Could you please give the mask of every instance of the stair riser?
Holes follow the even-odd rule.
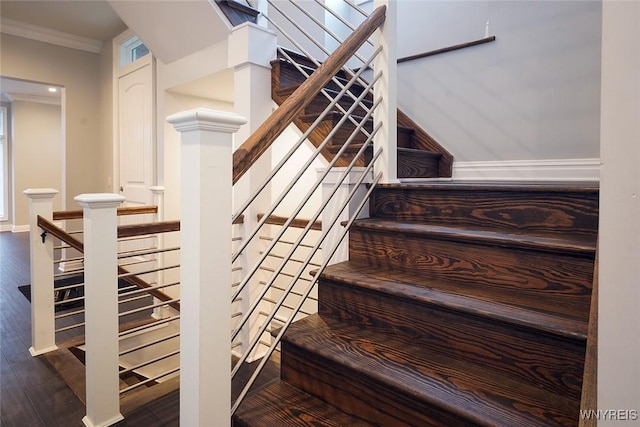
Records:
[[[349,245],[350,259],[365,264],[387,268],[436,280],[453,281],[471,286],[484,286],[489,292],[512,289],[514,303],[586,321],[588,317],[590,302],[590,292],[593,274],[593,258],[574,256],[558,253],[535,252],[511,247],[485,246],[477,243],[443,240],[417,235],[360,229],[355,226],[350,230]]]
[[[407,154],[399,150],[397,160],[397,174],[399,178],[416,177],[431,177],[438,176],[439,166],[439,158],[426,158],[412,154]],[[400,141],[400,133],[398,136]]]
[[[422,220],[430,223],[457,226],[474,226],[484,228],[527,230],[537,232],[546,232],[569,233],[596,236],[598,226],[598,193],[573,193],[457,190],[445,191],[422,189],[391,189],[379,188],[374,192],[370,207],[371,216],[409,220]]]
[[[324,400],[347,414],[355,415],[370,422],[387,427],[429,426],[440,427],[471,427],[478,425],[466,419],[462,419],[451,413],[428,403],[413,399],[411,395],[388,389],[385,385],[364,376],[355,374],[349,367],[320,357],[294,345],[282,342],[281,376],[282,380]]]
[[[582,362],[585,350],[584,342],[556,337],[463,313],[418,304],[374,292],[321,280],[319,287],[319,313],[323,316],[329,316],[349,322],[360,324],[365,328],[373,328],[400,335],[407,345],[417,345],[443,355],[485,367],[494,372],[498,372],[520,381],[579,400],[582,380]]]

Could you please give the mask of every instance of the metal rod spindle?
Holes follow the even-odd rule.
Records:
[[[179,302],[181,298],[179,298],[175,299],[169,300],[154,304],[143,307],[138,308],[123,312],[118,314],[118,317],[122,317],[140,312],[148,310],[154,308],[159,307],[170,304],[175,302]]]
[[[160,325],[172,322],[180,319],[180,315],[175,316],[163,319],[144,325],[123,331],[119,333],[119,338],[123,340],[126,335],[130,335],[152,327],[160,326]]]
[[[180,353],[180,350],[175,350],[161,356],[156,357],[129,368],[123,369],[119,371],[120,376],[121,375],[135,370],[152,364],[168,358],[176,355]]]
[[[174,373],[180,370],[180,369],[181,368],[177,367],[166,372],[153,377],[147,379],[138,383],[132,385],[124,389],[120,390],[119,394],[123,394],[134,389],[145,385],[156,380],[164,377]]]
[[[236,400],[232,407],[231,414],[233,415],[261,372],[264,367],[271,356],[291,323],[294,316],[291,316],[280,330],[278,334],[273,340],[267,352],[263,357],[255,370]],[[342,231],[334,247],[330,251],[330,255],[326,257],[326,261],[322,264],[324,269],[342,241],[345,237],[351,225],[361,211],[380,179],[382,175],[379,173],[375,178],[362,201],[356,209],[353,215],[351,216],[347,225]],[[317,276],[314,281],[307,288],[305,295],[310,294],[318,279]],[[298,306],[301,307],[304,300],[302,298]]]

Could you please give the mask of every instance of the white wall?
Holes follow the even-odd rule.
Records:
[[[640,309],[640,195],[640,2],[607,1],[603,2],[602,63],[602,103],[601,142],[602,164],[600,210],[600,228],[598,356],[598,410],[636,410],[636,416],[640,418]],[[601,421],[598,426],[640,426],[640,419],[629,421]]]
[[[26,39],[2,33],[0,39],[0,59],[3,76],[53,84],[64,87],[66,92],[65,130],[66,134],[66,203],[69,208],[77,206],[73,199],[77,194],[103,191],[107,173],[101,162],[100,113],[100,90],[99,67],[100,57],[96,54]]]
[[[318,156],[296,182],[286,197],[275,211],[276,215],[288,217],[292,214],[315,183],[317,178],[316,169],[325,167],[328,163],[322,156]],[[284,191],[293,178],[310,158],[315,148],[307,141],[301,145],[287,162],[282,171],[275,176],[271,184],[272,196],[272,201],[276,200]],[[279,162],[301,136],[301,132],[295,126],[289,126],[276,140],[272,146],[272,168]],[[318,188],[296,217],[308,219],[312,217],[322,202],[321,187]]]
[[[498,37],[496,42],[401,64],[398,68],[398,106],[453,153],[457,161],[482,161],[544,159],[586,159],[599,157],[601,3],[594,1],[467,1],[452,2],[434,1],[422,2],[402,0],[398,4],[399,26],[399,57],[484,37],[485,23],[489,20],[489,34]]]
[[[62,185],[62,157],[64,148],[62,138],[61,107],[57,105],[20,101],[13,101],[12,106],[13,130],[12,144],[13,160],[12,169],[14,186],[16,195],[13,207],[13,224],[18,227],[28,225],[29,221],[29,214],[28,199],[21,194],[27,188],[53,188],[60,189]],[[61,210],[61,197],[54,197],[54,210]]]

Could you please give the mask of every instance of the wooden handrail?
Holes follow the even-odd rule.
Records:
[[[84,244],[74,237],[70,235],[65,231],[61,229],[51,222],[44,218],[39,215],[37,221],[38,226],[46,232],[56,237],[78,251],[84,254]]]
[[[180,220],[175,220],[173,221],[151,222],[152,223],[121,225],[117,228],[118,238],[132,237],[137,236],[161,233],[180,231]]]
[[[275,225],[284,225],[289,218],[276,215],[270,215],[265,222],[266,224]],[[305,228],[310,221],[309,219],[295,218],[290,224],[291,227],[300,228]],[[312,230],[322,230],[322,221],[315,221],[311,227]],[[258,222],[264,217],[264,214],[257,214]]]
[[[305,80],[291,96],[268,118],[262,124],[233,154],[233,183],[235,184],[240,178],[251,166],[270,146],[273,142],[292,122],[314,98],[320,91],[357,51],[361,46],[385,20],[386,12],[386,6],[380,6],[326,59],[309,78]]]
[[[134,215],[145,214],[154,214],[158,212],[158,206],[142,206],[122,207],[117,209],[117,215],[120,216]],[[61,211],[53,212],[53,220],[56,221],[60,220],[83,219],[83,210],[67,210],[65,211]]]
[[[38,216],[37,225],[46,232],[58,238],[80,252],[84,254],[84,247],[83,243],[41,216]],[[140,288],[148,288],[152,286],[140,277],[136,276],[127,276],[122,279]],[[149,294],[157,298],[162,301],[169,301],[174,299],[161,291],[157,290],[148,290]],[[173,308],[179,311],[180,309],[180,302],[173,302],[168,304]],[[118,266],[118,274],[124,274],[131,273],[123,267]]]
[[[497,37],[493,36],[489,36],[484,38],[468,42],[445,47],[413,55],[400,58],[396,59],[398,64],[418,59],[436,55],[478,45],[495,41]]]

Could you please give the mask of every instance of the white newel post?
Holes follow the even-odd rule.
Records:
[[[234,108],[237,113],[248,119],[247,125],[242,127],[236,134],[236,147],[241,144],[271,115],[274,104],[271,95],[271,62],[277,55],[277,36],[272,30],[250,23],[246,23],[234,28],[229,38],[228,65],[234,68]],[[253,164],[251,168],[233,187],[234,212],[256,191],[272,168],[271,149],[267,149]],[[248,231],[256,228],[258,220],[257,215],[266,211],[271,204],[271,193],[269,185],[256,198],[244,213],[244,222],[240,229]],[[238,259],[243,271],[247,272],[258,260],[263,243],[253,238]],[[258,272],[240,294],[240,301],[234,302],[233,311],[245,313],[251,305],[251,297],[262,278]],[[236,354],[243,354],[251,337],[261,325],[256,314],[243,328],[239,335],[241,346],[236,348]],[[262,356],[258,345],[247,360],[250,362]]]
[[[374,99],[383,98],[381,103],[374,112],[374,123],[382,122],[382,127],[374,137],[374,153],[382,146],[383,151],[375,167],[375,173],[382,172],[382,182],[389,183],[398,182],[397,175],[397,0],[374,0],[374,8],[386,5],[386,18],[382,26],[374,34],[374,50],[381,46],[382,50],[375,59],[373,65],[375,74],[382,70],[382,77],[373,85]]]
[[[117,194],[84,194],[74,197],[83,209],[85,272],[85,299],[86,415],[82,422],[87,426],[109,426],[122,419],[119,403],[119,356],[118,333],[119,329],[118,306],[117,247],[117,207],[126,199],[122,196]]]
[[[53,248],[53,236],[42,237],[42,231],[38,226],[38,215],[52,222],[53,210],[53,198],[59,192],[54,189],[28,189],[23,192],[29,200],[30,218],[30,263],[31,285],[31,307],[32,345],[29,350],[33,357],[57,349],[55,340],[54,297]]]
[[[181,290],[180,421],[182,426],[197,427],[212,426],[221,427],[230,426],[231,388],[230,366],[231,354],[230,331],[231,307],[231,263],[232,159],[233,134],[247,120],[237,114],[203,109],[197,109],[174,114],[166,119],[181,133]]]
[[[154,221],[159,222],[164,221],[164,197],[165,187],[161,186],[153,186],[148,189],[152,192],[153,205],[157,206],[157,212],[154,216]],[[152,315],[153,318],[160,319],[169,317],[168,306],[159,306],[154,308]],[[164,267],[164,254],[161,252],[156,254],[155,268],[160,268]],[[156,241],[156,246],[159,250],[164,248],[164,237],[163,233],[160,233],[155,237]],[[158,284],[165,283],[164,278],[164,271],[161,270],[155,273],[156,277],[156,281]],[[152,302],[158,305],[161,301],[154,297]]]
[[[355,167],[349,172],[345,178],[339,185],[337,190],[323,211],[321,218],[324,233],[327,227],[331,227],[327,235],[322,246],[325,248],[332,248],[337,244],[343,229],[342,222],[349,220],[365,196],[367,191],[365,184],[371,183],[373,174],[371,170],[356,190],[356,194],[352,197],[343,211],[339,214],[339,210],[348,198],[350,193],[355,189],[357,183],[365,169],[361,167]],[[340,179],[346,168],[332,168],[322,181],[322,195],[323,203],[330,197],[336,184]],[[333,264],[348,260],[349,256],[348,251],[348,238],[346,238],[340,243],[329,264]],[[368,217],[368,201],[361,211],[358,217]],[[323,257],[327,256],[329,251],[323,252]],[[323,173],[323,170],[318,170],[318,174]]]

